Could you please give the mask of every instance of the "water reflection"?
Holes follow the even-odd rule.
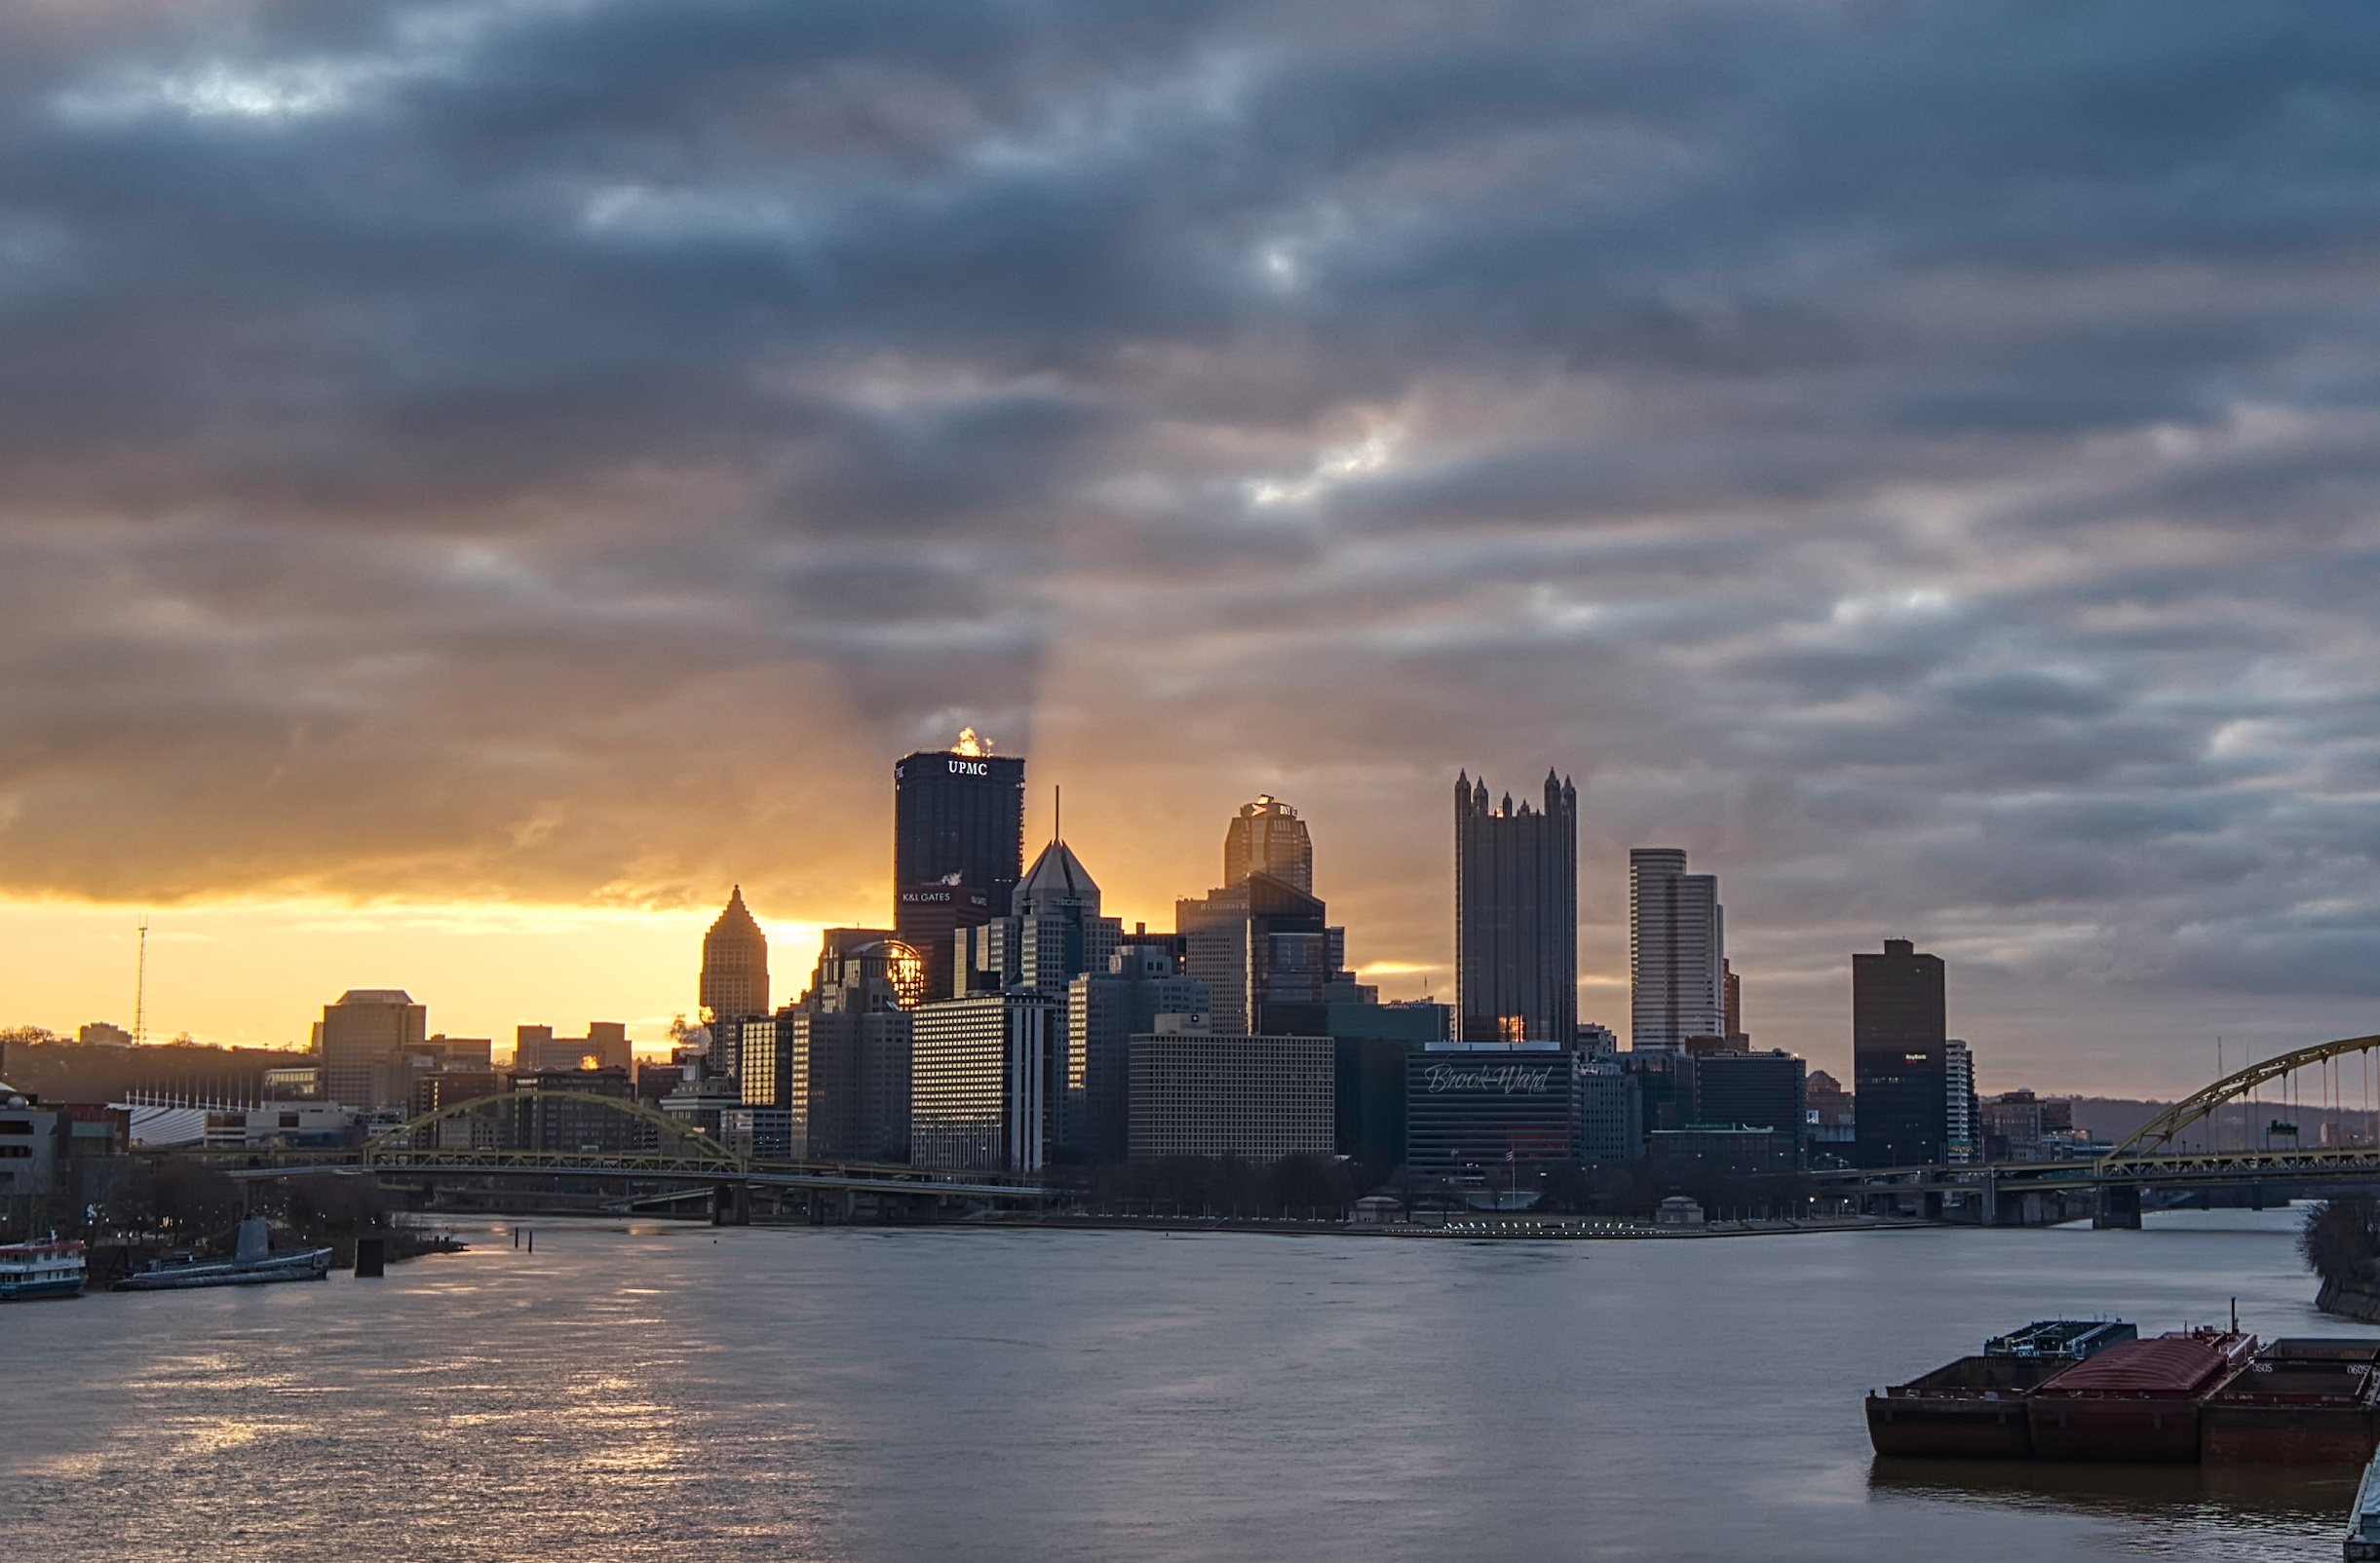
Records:
[[[2358,1467],[2231,1466],[2174,1466],[1893,1458],[1878,1457],[1869,1468],[1869,1489],[1873,1497],[1999,1506],[2185,1528],[2212,1527],[2238,1532],[2282,1531],[2295,1538],[2342,1529],[2361,1473]]]

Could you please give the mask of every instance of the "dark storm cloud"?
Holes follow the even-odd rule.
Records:
[[[2377,648],[2380,34],[2361,5],[1828,3],[1784,0],[1613,5],[458,3],[23,8],[0,19],[0,865],[16,892],[155,897],[263,889],[676,899],[730,872],[829,901],[875,878],[881,764],[970,720],[1122,795],[1184,750],[1209,755],[1209,811],[1244,785],[1326,788],[1345,813],[1336,895],[1374,959],[1441,960],[1437,802],[1458,764],[1519,787],[1559,762],[1589,799],[1590,922],[1609,923],[1618,854],[1659,835],[1723,870],[1744,963],[1803,996],[1883,928],[1932,930],[1964,970],[2130,1017],[2156,989],[2272,997],[2367,993],[2380,963]]]

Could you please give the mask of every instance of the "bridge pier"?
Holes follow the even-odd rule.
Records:
[[[749,1226],[750,1219],[750,1185],[744,1183],[720,1183],[713,1187],[711,1224],[715,1226]]]
[[[2097,1191],[2092,1220],[2093,1230],[2139,1230],[2142,1226],[2140,1190],[2137,1186],[2109,1184],[2101,1186]]]

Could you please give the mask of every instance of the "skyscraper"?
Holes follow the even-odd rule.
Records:
[[[1253,872],[1242,883],[1217,889],[1201,898],[1176,900],[1176,925],[1183,943],[1186,974],[1208,986],[1213,1029],[1218,1034],[1285,1034],[1301,1027],[1311,1035],[1318,1006],[1376,998],[1376,990],[1361,988],[1344,969],[1344,929],[1327,927],[1325,903],[1266,873]]]
[[[706,1022],[726,1021],[769,1012],[769,985],[766,937],[744,902],[737,884],[726,906],[706,934],[698,996],[700,1011]]]
[[[958,932],[952,940],[958,968],[952,993],[996,992],[1018,986],[1031,987],[1053,996],[1061,994],[1072,978],[1086,972],[1105,972],[1121,934],[1120,920],[1100,916],[1100,891],[1082,863],[1062,841],[1052,841],[1012,895],[1015,912]]]
[[[364,1112],[406,1106],[411,1085],[405,1056],[426,1041],[426,1006],[415,1004],[403,990],[349,990],[334,1004],[324,1007],[320,1030],[325,1099]]]
[[[1885,939],[1883,952],[1853,954],[1855,1086],[1858,1164],[1866,1167],[1929,1164],[1942,1161],[1948,1137],[1949,1078],[1943,963],[1934,955],[1915,952],[1909,939]]]
[[[925,995],[934,1000],[954,994],[954,937],[959,930],[981,927],[991,919],[990,891],[965,884],[961,874],[952,873],[930,884],[902,887],[896,900],[895,927],[900,939],[918,953],[923,963]]]
[[[902,889],[935,883],[956,873],[958,883],[988,892],[990,916],[1006,916],[1021,871],[1024,768],[1022,758],[995,756],[969,728],[953,750],[913,752],[896,765],[895,901],[898,907]]]
[[[1576,799],[1575,787],[1550,771],[1545,782],[1542,813],[1506,795],[1500,808],[1491,806],[1486,784],[1459,775],[1455,789],[1456,944],[1459,1036],[1466,1043],[1574,1040],[1577,966]]]
[[[1631,852],[1631,1048],[1635,1049],[1679,1049],[1692,1038],[1723,1038],[1728,1035],[1723,921],[1716,876],[1687,874],[1687,855],[1682,849],[1639,848]]]
[[[1242,885],[1251,873],[1262,872],[1309,896],[1313,894],[1313,854],[1309,830],[1294,809],[1266,794],[1242,807],[1228,827],[1224,851],[1224,887]]]

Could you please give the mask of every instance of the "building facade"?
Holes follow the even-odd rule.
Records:
[[[1184,971],[1208,987],[1213,1027],[1218,1034],[1288,1034],[1315,1030],[1318,1006],[1376,999],[1376,989],[1362,988],[1344,969],[1345,931],[1327,925],[1325,903],[1286,883],[1257,871],[1239,884],[1219,888],[1201,898],[1176,901],[1176,925],[1184,953]]]
[[[955,978],[954,948],[959,931],[981,927],[992,919],[989,891],[965,884],[956,872],[928,884],[904,887],[898,894],[894,929],[900,940],[918,952],[923,964],[925,993],[929,999],[950,998],[965,989]]]
[[[1968,1164],[1981,1160],[1977,1124],[1979,1115],[1974,1084],[1974,1060],[1966,1041],[1948,1038],[1944,1044],[1945,1073],[1945,1123],[1944,1161],[1952,1164]]]
[[[705,935],[698,990],[698,1008],[703,1021],[730,1020],[769,1012],[770,987],[766,936],[743,900],[739,884],[732,889],[730,900]]]
[[[1187,975],[1173,938],[1130,937],[1111,957],[1107,972],[1079,974],[1067,988],[1067,1143],[1088,1162],[1110,1163],[1127,1159],[1130,1139],[1131,1038],[1155,1031],[1160,1015],[1209,1015],[1209,1002],[1206,985]]]
[[[1252,873],[1263,873],[1310,896],[1314,891],[1313,853],[1309,830],[1294,809],[1265,794],[1242,808],[1226,829],[1223,886],[1244,884]]]
[[[1915,951],[1909,939],[1886,939],[1883,952],[1853,955],[1853,1029],[1858,1165],[1868,1167],[1933,1164],[1942,1162],[1948,1137],[1948,1073],[1944,966],[1939,957]]]
[[[1716,876],[1686,873],[1687,854],[1679,848],[1638,848],[1631,852],[1631,1048],[1680,1049],[1696,1038],[1724,1039],[1730,1032],[1723,925]]]
[[[1786,1135],[1790,1144],[1789,1162],[1799,1165],[1807,1136],[1807,1061],[1778,1048],[1764,1051],[1723,1051],[1695,1059],[1693,1125],[1754,1128]]]
[[[895,768],[895,904],[902,888],[948,882],[985,891],[989,916],[1008,916],[1022,867],[1024,760],[995,755],[968,730],[954,750],[913,752],[900,761]]]
[[[325,1007],[318,1031],[326,1098],[366,1114],[403,1108],[410,1084],[408,1058],[426,1039],[426,1006],[415,1004],[403,990],[349,990],[334,1004]]]
[[[1491,806],[1486,783],[1459,776],[1454,796],[1458,1036],[1467,1042],[1570,1042],[1575,1029],[1577,966],[1576,794],[1573,785],[1550,772],[1545,782],[1541,811],[1506,795],[1501,806]]]
[[[925,1004],[911,1013],[910,1161],[914,1165],[948,1170],[1029,1173],[1041,1171],[1062,1124],[1063,1008],[1058,998],[1023,989]]]
[[[1235,1157],[1259,1163],[1294,1154],[1329,1157],[1335,1148],[1335,1057],[1331,1039],[1209,1032],[1184,1028],[1134,1035],[1130,1042],[1130,1156],[1136,1161],[1177,1157]]]
[[[1405,1164],[1416,1174],[1491,1187],[1523,1170],[1581,1161],[1577,1054],[1554,1043],[1519,1045],[1448,1043],[1412,1052],[1407,1061]]]

